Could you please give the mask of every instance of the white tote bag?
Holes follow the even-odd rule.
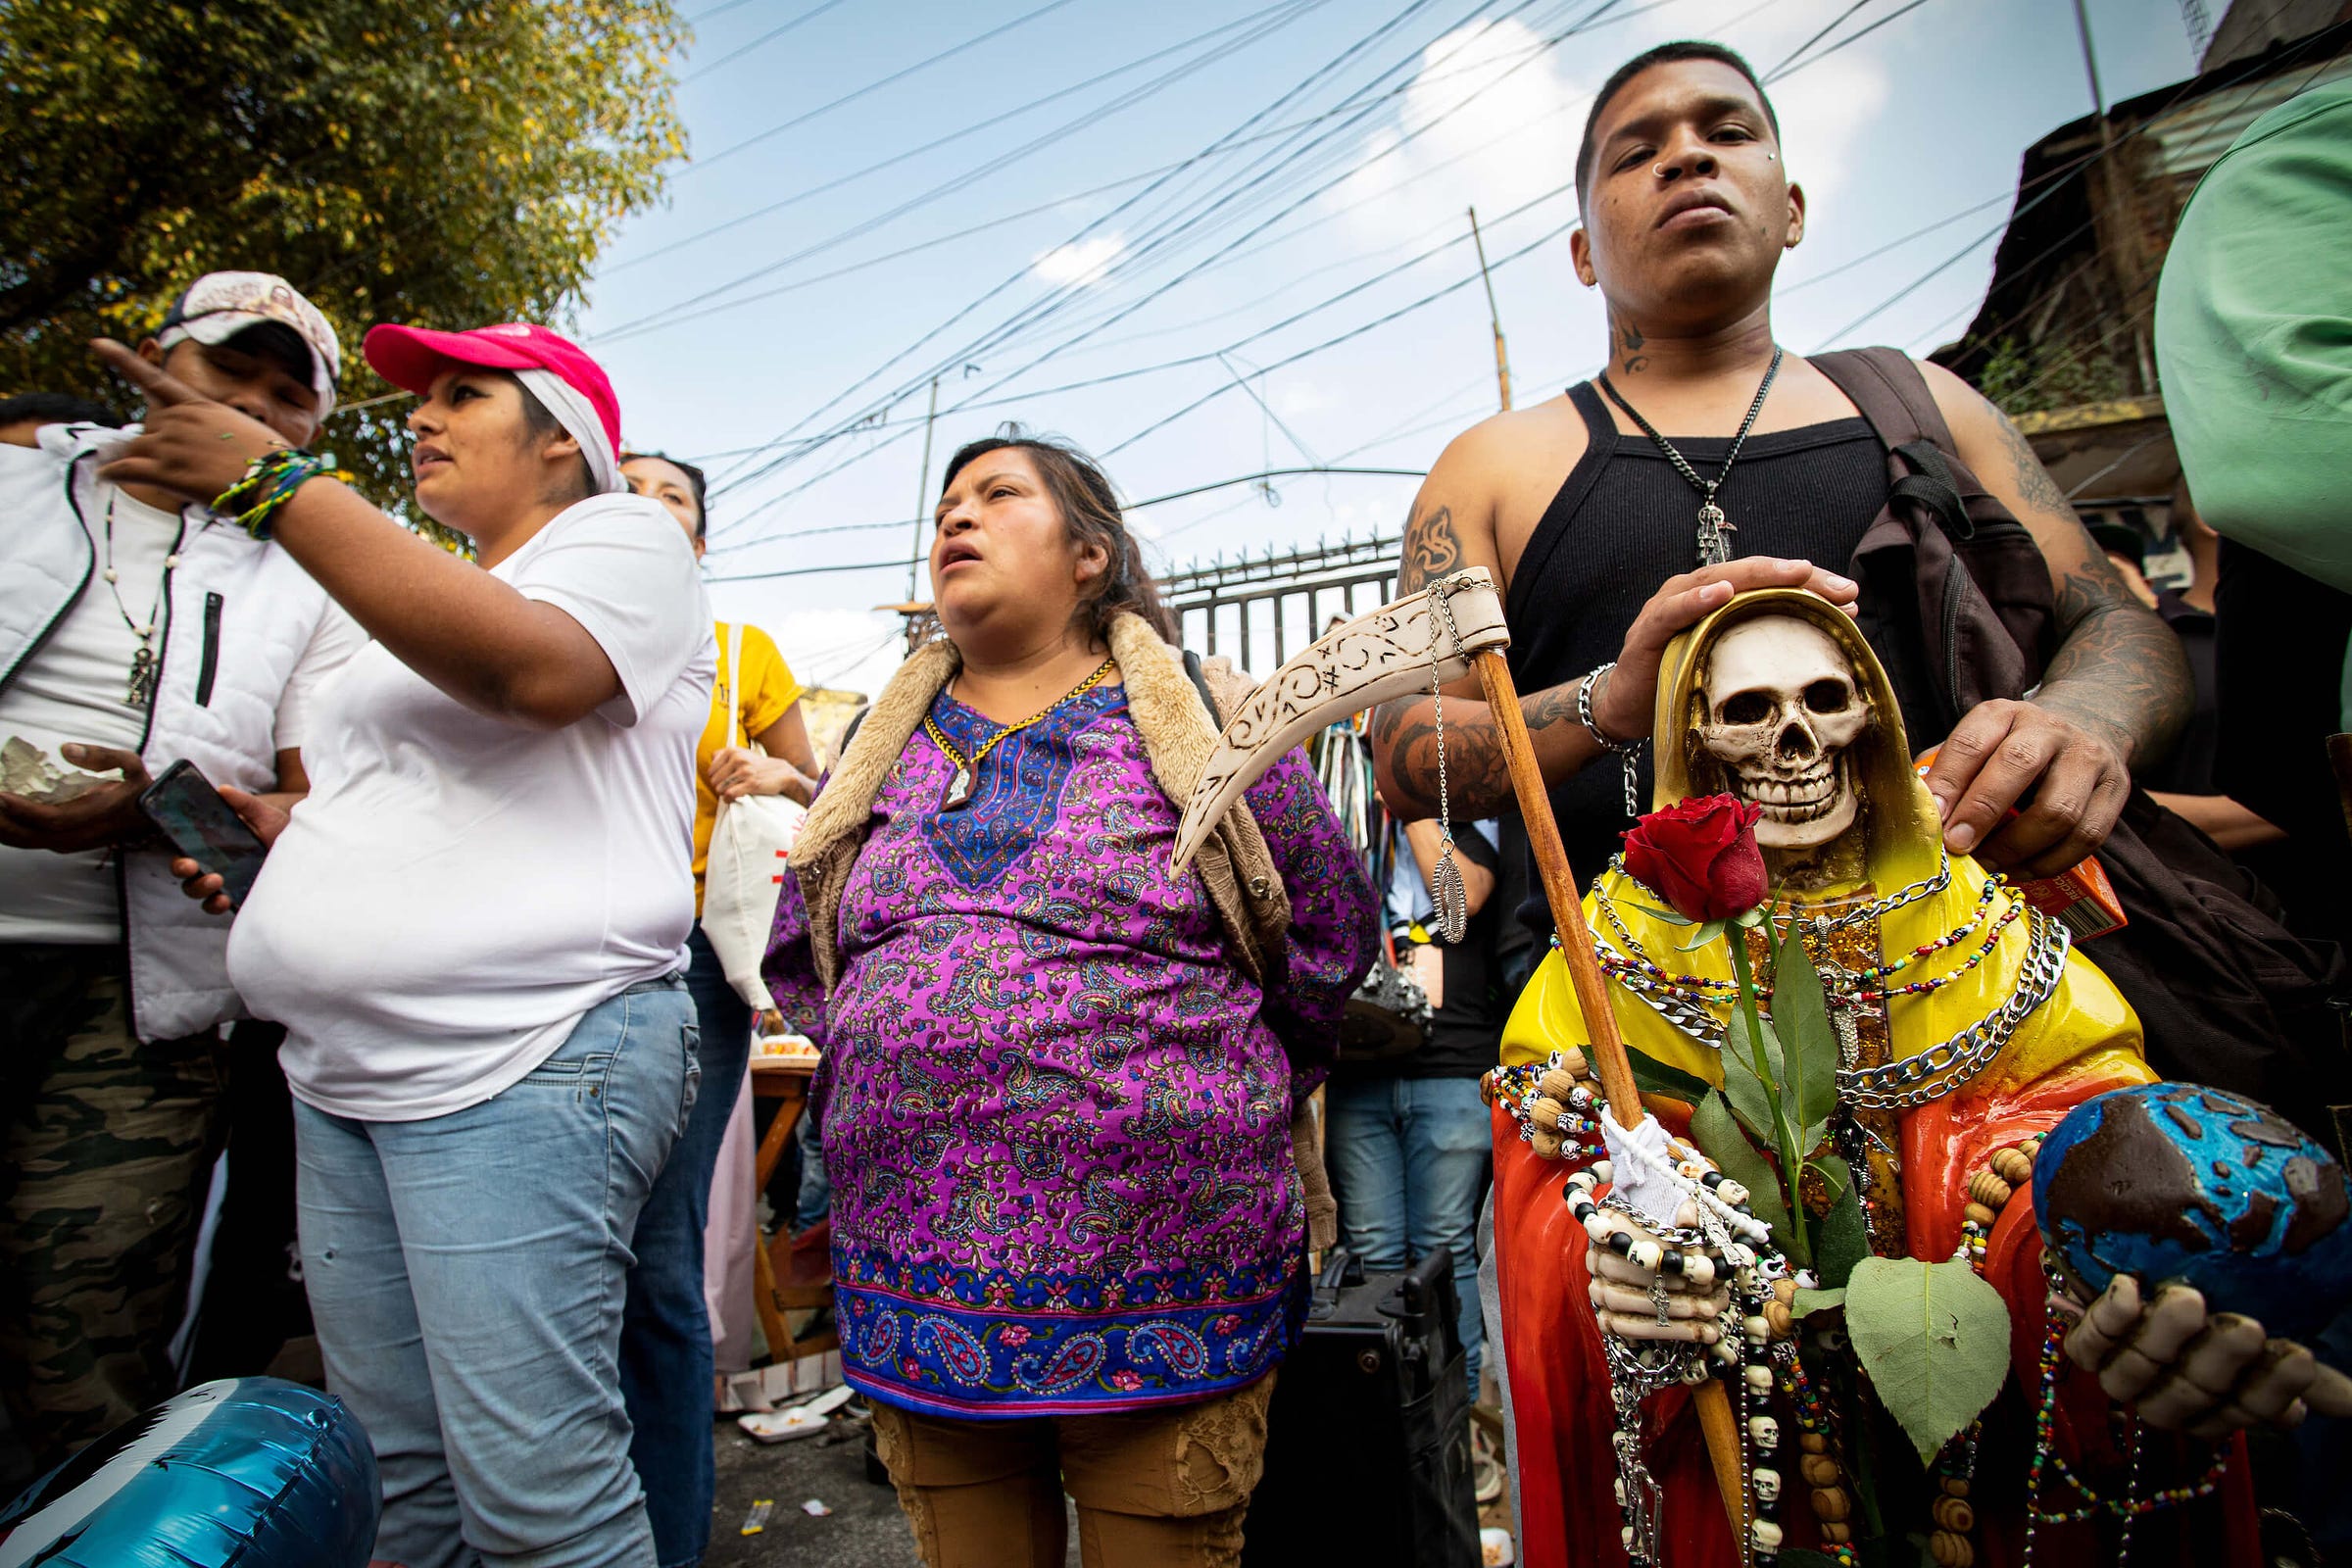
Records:
[[[718,803],[707,859],[702,925],[732,988],[756,1011],[770,1010],[775,1004],[760,973],[788,866],[788,856],[806,814],[805,808],[785,797],[755,795]],[[729,625],[725,667],[730,745],[750,744],[742,732],[739,676],[742,625]]]

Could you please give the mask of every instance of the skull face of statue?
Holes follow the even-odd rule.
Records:
[[[1870,707],[1840,647],[1827,632],[1799,617],[1776,615],[1745,620],[1718,637],[1711,648],[1704,692],[1708,714],[1699,727],[1704,750],[1725,766],[1731,791],[1763,811],[1755,832],[1759,846],[1771,850],[1812,850],[1829,843],[1854,825],[1860,805],[1849,750],[1869,723]]]

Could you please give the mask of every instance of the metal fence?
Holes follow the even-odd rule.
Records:
[[[1293,653],[1312,642],[1331,620],[1365,612],[1394,598],[1400,535],[1328,543],[1279,556],[1269,547],[1265,555],[1199,563],[1159,579],[1161,591],[1179,620],[1184,646],[1205,656],[1223,654],[1253,677],[1267,677]]]

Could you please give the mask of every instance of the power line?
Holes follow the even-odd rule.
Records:
[[[974,397],[942,412],[954,413],[1070,393],[1196,365],[1212,364],[1393,277],[1398,276],[1427,261],[1467,241],[1467,233],[1450,233],[1446,239],[1395,266],[1218,349],[1141,367],[1131,367],[1075,381],[998,398]],[[711,546],[717,553],[744,549],[788,538],[905,525],[901,522],[831,525],[767,534]],[[1573,179],[1501,214],[1494,222],[1503,223],[1573,190]],[[921,420],[885,421],[866,428],[909,428]],[[1548,239],[1574,225],[1573,218],[1544,237]]]
[[[959,126],[956,131],[822,183],[795,191],[792,195],[602,269],[607,276],[683,249],[928,152],[933,151],[1116,77],[1276,12],[1298,4],[1300,0],[1279,0],[1279,3],[1121,65],[977,122]]]
[[[963,171],[874,217],[870,217],[752,270],[598,334],[592,341],[609,342],[668,327],[748,302],[748,298],[720,299],[745,284],[815,256],[962,189],[1134,104],[1220,57],[1254,43],[1303,11],[1280,18],[1191,61],[1015,148]],[[1185,167],[1190,160],[1171,167],[1171,172]]]
[[[1118,219],[1194,164],[1230,150],[1237,141],[1285,105],[1426,8],[1434,0],[1406,0],[1406,4],[1374,31],[1354,43],[1191,158],[1181,166],[1080,229],[1066,244],[1074,244]],[[872,370],[781,432],[779,443],[848,399],[896,365],[1027,276],[1029,269],[1023,268],[982,294]],[[773,470],[777,464],[772,461],[743,477],[723,476],[724,482],[740,485]],[[952,366],[972,357],[968,351],[946,357],[945,364]],[[881,401],[884,409],[905,395],[904,387]]]
[[[953,413],[977,405],[992,392],[1002,388],[1018,376],[1084,338],[1089,333],[1125,318],[1214,263],[1217,255],[1212,255],[1208,260],[1198,264],[1146,294],[1143,298],[1077,335],[1036,357],[1007,374],[1000,377],[971,398],[964,399],[947,412]],[[1277,164],[1274,169],[1261,172],[1246,184],[1221,196],[1202,212],[1177,225],[1175,229],[1156,235],[1147,244],[1121,259],[1122,263],[1162,247],[1270,178],[1281,166]],[[1420,135],[1425,133],[1473,101],[1476,95],[1471,93],[1442,113],[1432,117],[1368,159],[1360,160],[1344,174],[1326,181],[1298,200],[1307,201],[1365,168],[1390,156]],[[1061,298],[1051,296],[1025,313],[1031,318],[1025,322],[1017,316],[1013,320],[1000,325],[995,331],[964,350],[963,355],[983,352],[993,343],[1002,343],[1013,332],[1043,318],[1043,315],[1066,302],[1068,290],[1059,291]],[[861,461],[869,453],[860,455],[826,469],[809,479],[762,502],[737,519],[738,525],[838,471],[850,462]],[[1559,42],[1592,24],[1598,17],[1618,4],[1620,0],[1600,0],[1600,4],[1570,26],[1545,41],[1543,48],[1555,47]],[[1218,255],[1233,250],[1280,220],[1299,203],[1292,202],[1285,210],[1227,245]],[[1349,122],[1326,131],[1309,143],[1308,150],[1347,129],[1370,111],[1379,100],[1358,107]],[[1484,83],[1487,89],[1541,57],[1543,49],[1530,49],[1519,62]],[[1413,56],[1387,69],[1374,78],[1374,85],[1386,79],[1411,64]],[[1505,17],[1525,9],[1532,0],[1521,0]],[[1357,102],[1369,89],[1369,85],[1351,94],[1349,102]],[[1294,162],[1303,155],[1302,151],[1288,154],[1282,163]],[[770,471],[776,465],[771,463],[760,472]],[[1458,23],[1448,32],[1457,30],[1465,24]],[[1472,16],[1485,6],[1473,7]]]
[[[1768,83],[1780,79],[1811,66],[1926,4],[1929,0],[1911,0],[1908,4],[1830,45],[1818,54],[1793,66],[1785,66],[1764,77]]]
[[[1854,0],[1848,7],[1786,56],[1775,66],[1765,73],[1762,79],[1767,80],[1787,70],[1789,65],[1853,15],[1870,4],[1873,0]]]
[[[991,40],[1075,2],[1071,0],[1048,0],[1047,4],[919,61],[800,114],[693,164],[679,173],[681,177],[707,169],[751,147]]]
[[[750,520],[760,514],[769,510],[811,486],[854,463],[861,461],[879,451],[882,447],[893,444],[896,438],[894,437],[850,458],[823,470],[799,484],[794,486],[778,495],[767,498],[737,520],[738,524]],[[1544,48],[1555,46],[1562,39],[1586,27],[1596,24],[1600,20],[1600,12],[1605,12],[1609,7],[1605,3],[1599,11],[1589,13],[1575,24],[1560,33],[1545,41]],[[744,476],[741,480],[734,481],[738,484],[750,482],[764,473],[772,470],[776,466],[778,462],[788,461],[791,456],[810,449],[808,443],[796,443],[796,454],[788,454],[786,459],[781,459],[763,466],[759,470]],[[1752,8],[1737,20],[1742,22],[1766,8],[1776,0],[1764,0],[1764,3]],[[1184,275],[1189,276],[1208,266],[1215,265],[1217,258],[1213,257],[1206,262],[1198,265]],[[974,398],[965,400],[956,406],[958,409],[967,407],[978,406],[981,402],[981,397],[975,396]],[[1176,279],[1158,289],[1153,291],[1153,296],[1165,292],[1166,288],[1171,287],[1176,283],[1183,281],[1183,276]],[[1119,316],[1132,313],[1128,311],[1123,311],[1103,321],[1097,323],[1097,327],[1108,324],[1108,321],[1117,319]],[[749,544],[759,542],[762,538],[770,536],[762,534],[758,536],[751,540],[743,541],[741,547],[748,547]],[[1392,313],[1391,316],[1382,318],[1379,321],[1370,324],[1374,325],[1384,324],[1389,320],[1394,319],[1396,315],[1400,313]],[[1644,10],[1655,9],[1658,4],[1667,3],[1667,0],[1653,0],[1653,4],[1640,9]],[[1250,234],[1244,236],[1242,240],[1246,241],[1256,233],[1262,231],[1265,225],[1261,224],[1258,229],[1252,230]],[[1413,135],[1430,128],[1429,123],[1417,127]],[[1319,189],[1328,189],[1333,184],[1337,183],[1336,180],[1327,182]],[[870,423],[858,425],[857,428],[871,428]],[[1383,77],[1394,74],[1395,67],[1389,72],[1383,73]],[[1531,56],[1540,52],[1538,49],[1525,52]],[[1344,334],[1342,338],[1332,340],[1333,342],[1344,341],[1346,336],[1353,334]],[[999,386],[1003,385],[1005,378],[1001,378],[999,382],[991,384]],[[1290,361],[1285,361],[1284,364],[1295,363],[1296,356]],[[1291,210],[1296,210],[1298,203],[1293,203]],[[1624,20],[1622,16],[1607,20]],[[1229,201],[1233,198],[1230,195],[1223,200]],[[1008,329],[1000,327],[1000,333]],[[1319,347],[1327,347],[1332,346],[1328,343]],[[1463,106],[1457,104],[1454,108],[1458,109]],[[1423,301],[1417,303],[1426,304],[1430,301]],[[1031,396],[1042,395],[1037,393],[1032,393]],[[1362,168],[1361,163],[1356,168]],[[971,352],[968,347],[965,352]],[[1304,199],[1311,199],[1311,192],[1309,197]],[[1236,241],[1237,245],[1243,241]],[[1519,69],[1513,66],[1513,70]],[[1363,90],[1359,88],[1359,94]],[[1438,119],[1444,119],[1441,115]],[[965,314],[968,314],[968,306]],[[1314,349],[1308,352],[1316,352]],[[1078,340],[1072,339],[1073,343]],[[833,400],[838,402],[839,398]],[[1149,432],[1138,432],[1140,434]],[[1547,239],[1553,236],[1546,236]],[[1447,113],[1452,113],[1451,109]],[[931,335],[936,335],[936,331]],[[1068,347],[1067,343],[1063,347]],[[1229,245],[1228,250],[1232,249]],[[1417,307],[1408,307],[1408,309]],[[803,423],[807,422],[805,418]],[[948,412],[956,412],[952,410]]]
[[[1374,476],[1426,477],[1426,470],[1325,466],[1271,468],[1227,478],[1122,505],[1122,512],[1130,513],[1224,488],[1286,476],[1322,474]],[[716,583],[754,581],[848,571],[905,567],[910,563],[906,559],[885,562],[795,567],[769,571],[716,575],[708,580]],[[880,522],[850,524],[810,532],[854,531],[906,527],[909,519],[901,518]]]
[[[760,48],[809,21],[844,4],[847,0],[823,0],[818,4],[803,12],[759,37],[699,68],[679,80],[681,86],[703,78],[722,67]]]

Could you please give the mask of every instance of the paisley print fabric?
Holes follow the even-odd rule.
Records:
[[[919,729],[877,797],[872,826],[845,891],[840,918],[843,973],[824,1019],[825,1060],[814,1089],[833,1196],[835,1278],[847,1378],[867,1395],[908,1408],[965,1419],[1104,1412],[1203,1398],[1255,1380],[1281,1356],[1302,1306],[1303,1207],[1288,1138],[1296,1103],[1327,1073],[1342,1009],[1376,942],[1373,896],[1311,772],[1297,753],[1279,761],[1248,796],[1295,905],[1283,981],[1270,996],[1226,964],[1219,920],[1197,875],[1167,870],[1178,815],[1156,784],[1121,689],[1107,686],[998,745],[980,765],[968,805],[939,809],[955,765]],[[788,880],[770,952],[769,973],[807,971],[805,909]],[[995,727],[943,693],[931,717],[967,756]]]

